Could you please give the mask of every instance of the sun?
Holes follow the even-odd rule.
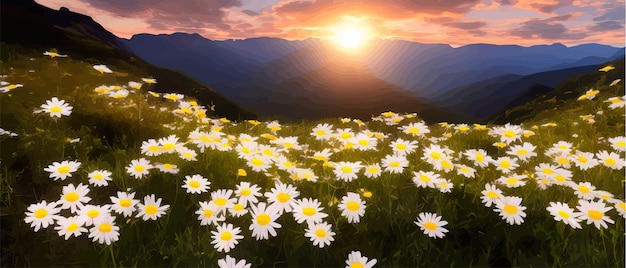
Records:
[[[367,42],[374,38],[374,34],[369,24],[362,18],[348,17],[344,17],[341,21],[330,29],[333,34],[332,34],[331,38],[336,45],[344,50],[353,51],[360,51],[367,43]]]

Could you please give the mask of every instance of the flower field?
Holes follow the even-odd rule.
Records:
[[[624,67],[608,65],[597,71],[603,75],[593,88],[571,88],[574,99],[561,106],[555,105],[549,115],[519,124],[427,124],[416,114],[383,113],[369,118],[331,118],[323,120],[284,123],[274,120],[227,119],[218,117],[220,107],[197,103],[193,98],[172,92],[155,92],[152,87],[160,82],[149,74],[131,73],[122,67],[75,60],[54,50],[13,55],[1,64],[1,119],[2,266],[194,266],[245,267],[276,266],[336,267],[499,266],[624,266],[624,222],[626,210],[624,191],[626,141],[624,123],[624,80],[607,78]]]

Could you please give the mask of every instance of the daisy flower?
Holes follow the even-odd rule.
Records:
[[[626,161],[620,158],[620,155],[616,153],[612,152],[608,152],[604,150],[597,152],[596,154],[597,159],[598,157],[599,162],[603,164],[604,166],[612,169],[617,170],[623,169],[626,165]]]
[[[101,64],[99,65],[94,65],[93,68],[99,72],[101,73],[99,74],[108,73],[112,73],[112,70],[107,67],[106,65]]]
[[[613,199],[613,198],[608,201],[612,203],[613,203],[615,208],[619,215],[625,218],[626,218],[626,202],[622,200],[618,199]]]
[[[318,180],[318,176],[314,173],[312,169],[308,168],[295,168],[291,173],[292,179],[297,180],[304,179],[312,182],[316,182]]]
[[[475,169],[465,165],[456,165],[457,174],[465,176],[467,178],[474,178],[476,170]]]
[[[559,202],[550,202],[550,206],[546,208],[553,217],[554,217],[555,221],[561,221],[575,229],[582,229],[582,228],[579,222],[582,221],[578,218],[582,213],[576,212],[566,204]]]
[[[208,180],[199,174],[195,174],[197,175],[189,176],[185,176],[185,180],[183,183],[182,188],[186,189],[186,193],[200,194],[208,191],[210,187],[209,185],[211,184]]]
[[[328,214],[321,212],[321,203],[317,199],[309,198],[304,198],[297,201],[293,208],[293,215],[297,223],[300,224],[306,220],[308,226],[312,226],[314,224],[322,222],[324,218],[328,217]]]
[[[54,97],[50,100],[46,100],[46,104],[42,104],[40,107],[44,110],[41,111],[48,113],[51,117],[56,117],[60,118],[62,116],[67,116],[71,115],[73,107],[71,106],[63,100],[60,100],[56,97]]]
[[[398,139],[392,142],[391,142],[390,146],[395,154],[400,155],[404,155],[409,154],[414,152],[417,147],[417,142],[415,141],[409,141],[398,138]]]
[[[83,202],[84,203],[90,202],[91,198],[87,196],[89,189],[87,185],[80,183],[77,187],[72,184],[68,184],[62,188],[62,193],[58,202],[58,203],[62,205],[61,209],[66,209],[70,208],[71,213],[75,213],[83,206]]]
[[[513,175],[507,175],[503,176],[496,180],[496,183],[505,185],[509,188],[515,188],[523,186],[526,184],[525,178],[527,178],[527,175],[511,174]]]
[[[335,137],[339,140],[343,142],[344,144],[349,141],[349,140],[355,136],[354,132],[349,128],[344,128],[346,129],[338,129],[335,133]]]
[[[60,163],[56,162],[43,169],[50,173],[49,178],[53,178],[56,182],[57,179],[65,180],[68,177],[72,177],[72,173],[76,171],[81,164],[80,162],[74,161],[69,161],[65,160]]]
[[[40,228],[46,228],[54,223],[54,220],[59,218],[58,214],[62,209],[57,207],[57,203],[54,202],[48,203],[44,200],[42,202],[34,204],[28,206],[26,214],[25,223],[30,223],[36,233]]]
[[[361,163],[360,161],[352,162],[346,162],[342,161],[335,164],[335,168],[334,173],[338,179],[343,180],[347,182],[349,182],[357,178],[358,177],[357,173],[359,172],[362,167]]]
[[[57,224],[54,228],[57,232],[59,236],[64,237],[65,240],[67,240],[73,235],[76,237],[80,236],[83,232],[84,233],[89,231],[83,227],[83,222],[78,220],[78,216],[74,216],[67,218],[60,216],[57,220]]]
[[[422,122],[419,122],[415,123],[411,123],[407,125],[399,127],[398,129],[402,131],[406,134],[410,135],[414,137],[420,136],[424,136],[426,134],[430,133],[430,131],[428,127]]]
[[[440,179],[439,175],[433,172],[429,172],[417,171],[419,172],[414,172],[414,176],[412,179],[416,186],[426,188],[435,188],[435,184],[436,182],[437,184]]]
[[[446,156],[446,153],[445,148],[443,148],[436,144],[431,144],[429,147],[424,149],[423,156],[421,159],[431,164],[432,165],[436,165],[442,158]]]
[[[275,140],[270,141],[270,143],[275,144],[279,146],[284,150],[301,150],[303,147],[299,144],[298,139],[298,137],[292,136],[290,137],[280,137]]]
[[[201,220],[200,225],[204,226],[205,225],[213,224],[217,226],[221,222],[225,221],[225,216],[218,215],[219,209],[215,204],[208,202],[199,202],[200,208],[194,213],[198,215],[198,220]]]
[[[554,169],[555,173],[550,177],[556,185],[567,185],[571,180],[573,175],[572,172],[566,169],[560,168]]]
[[[371,164],[373,165],[368,165],[364,167],[364,175],[369,178],[377,178],[381,175],[382,171],[381,166],[378,164]]]
[[[231,215],[235,217],[240,217],[248,213],[248,211],[245,204],[239,203],[235,203],[232,208],[229,208],[228,210],[230,214]],[[251,202],[250,204],[252,204]]]
[[[364,215],[366,206],[365,205],[365,201],[361,200],[359,194],[351,192],[348,192],[346,196],[342,197],[342,201],[338,206],[339,210],[341,210],[341,215],[347,218],[349,223],[356,223],[360,222],[360,217]]]
[[[363,133],[358,133],[355,137],[351,138],[351,143],[355,144],[354,145],[353,149],[354,148],[361,151],[365,151],[374,149],[377,145],[377,139],[373,137],[367,135]]]
[[[377,263],[377,259],[371,259],[368,263],[368,258],[364,256],[362,256],[360,251],[353,251],[348,255],[348,259],[346,261],[346,268],[371,268]]]
[[[266,156],[259,155],[255,155],[247,159],[247,164],[253,171],[260,172],[266,172],[272,162],[270,158]]]
[[[626,137],[624,136],[616,136],[618,137],[609,138],[608,140],[614,150],[622,152],[626,151]]]
[[[517,140],[520,140],[523,132],[523,129],[519,126],[508,123],[503,126],[495,127],[490,130],[489,129],[489,134],[497,138],[500,138],[500,141],[505,143],[508,144]]]
[[[537,155],[534,151],[537,147],[527,142],[525,142],[521,145],[515,145],[511,146],[507,152],[508,155],[515,156],[519,159],[524,162],[528,161],[531,158],[537,156]]]
[[[560,152],[569,154],[573,145],[571,142],[563,141],[558,141],[549,149],[547,154],[553,154],[556,152]]]
[[[149,195],[145,196],[143,204],[138,202],[138,209],[139,211],[136,216],[137,218],[142,217],[143,220],[146,221],[150,219],[155,220],[165,214],[167,209],[169,209],[170,205],[165,205],[161,206],[161,198],[159,198],[155,201],[156,198],[154,194]]]
[[[168,137],[159,139],[158,142],[162,149],[164,153],[172,153],[174,152],[183,145],[183,144],[179,142],[179,138],[175,135],[169,135]]]
[[[274,238],[277,234],[275,229],[281,228],[281,224],[274,222],[280,217],[280,213],[276,207],[271,206],[267,207],[265,202],[260,202],[256,204],[251,204],[251,208],[252,224],[248,227],[252,232],[252,236],[256,238],[256,240],[268,239],[270,234]]]
[[[131,162],[126,168],[127,173],[128,173],[137,179],[142,179],[144,175],[145,175],[149,174],[149,170],[153,168],[153,164],[152,166],[149,161],[144,158],[139,158],[141,159],[132,160]]]
[[[184,95],[182,94],[170,93],[166,93],[168,94],[164,94],[163,98],[174,101],[178,101],[184,99]]]
[[[468,150],[463,153],[469,160],[474,162],[474,166],[480,167],[484,167],[488,166],[491,161],[492,163],[492,158],[482,149],[471,149],[469,150]]]
[[[219,259],[218,262],[218,267],[221,268],[249,268],[251,267],[251,263],[247,263],[245,259],[242,259],[238,261],[230,256],[226,255],[227,256],[223,259]]]
[[[51,51],[46,51],[42,54],[48,56],[52,58],[57,57],[68,57],[68,55],[62,54],[60,54],[54,51],[50,52]]]
[[[136,192],[130,192],[130,193],[118,191],[116,196],[109,196],[112,203],[111,208],[114,211],[119,214],[123,214],[125,218],[126,217],[130,217],[136,210],[136,206],[139,202],[139,200],[134,198]]]
[[[321,151],[316,151],[312,157],[311,158],[315,160],[326,162],[327,162],[332,154],[332,153],[329,148],[325,148]]]
[[[114,222],[115,218],[109,215],[97,220],[94,222],[94,226],[89,231],[90,233],[88,237],[93,239],[94,243],[96,240],[101,244],[105,244],[110,245],[111,243],[119,240],[119,231],[120,227],[116,226]]]
[[[334,236],[336,233],[331,231],[332,225],[325,222],[321,222],[323,223],[318,223],[313,225],[309,225],[309,228],[305,229],[305,237],[309,237],[312,242],[314,246],[319,246],[319,248],[323,248],[326,245],[330,246],[331,242],[334,241]]]
[[[296,204],[295,200],[300,194],[296,187],[288,184],[284,184],[277,182],[274,188],[271,189],[271,191],[264,194],[270,204],[270,207],[275,207],[279,214],[281,214],[284,212],[292,212],[292,207]]]
[[[501,190],[496,187],[496,186],[489,183],[488,182],[485,186],[485,190],[482,191],[481,202],[485,204],[486,207],[491,207],[494,202],[502,197],[504,197]]]
[[[243,238],[243,235],[238,235],[241,233],[241,229],[238,227],[233,227],[233,225],[229,223],[229,224],[224,223],[220,226],[217,226],[217,231],[211,231],[211,237],[213,240],[210,244],[215,244],[215,248],[220,252],[225,252],[227,253],[236,246],[239,242],[238,240]]]
[[[409,164],[408,160],[404,156],[394,155],[389,155],[385,156],[381,161],[383,168],[384,166],[384,171],[394,174],[402,173],[404,170]]]
[[[511,225],[521,225],[524,221],[524,217],[526,217],[526,213],[523,211],[527,208],[521,205],[522,198],[513,196],[503,196],[495,201],[496,208],[493,210],[500,213],[498,214],[504,219]]]
[[[612,97],[605,101],[610,103],[609,108],[613,109],[622,108],[626,106],[626,97]]]
[[[599,162],[594,158],[594,154],[589,152],[587,152],[577,151],[576,153],[570,156],[572,162],[573,160],[574,164],[582,170],[586,170],[590,168],[592,168],[599,164]]]
[[[435,170],[440,171],[449,172],[454,169],[455,165],[452,162],[450,157],[446,155],[440,158],[438,162],[437,160],[433,166],[433,167]]]
[[[576,208],[582,213],[579,217],[580,220],[587,220],[587,224],[593,223],[596,228],[600,229],[604,228],[608,228],[607,222],[613,224],[615,222],[607,216],[606,212],[612,209],[612,207],[606,207],[604,202],[600,201],[594,201],[578,200],[580,205]]]
[[[276,132],[282,129],[282,128],[281,124],[277,121],[276,120],[274,121],[268,122],[266,126],[271,131],[275,134],[276,134]]]
[[[88,204],[82,207],[78,213],[79,219],[84,222],[85,226],[89,226],[93,225],[95,221],[103,218],[110,214],[110,206],[106,205],[101,206]]]
[[[234,197],[231,198],[232,194],[233,194],[233,190],[229,189],[219,189],[211,193],[211,202],[209,203],[216,205],[218,214],[219,213],[225,213],[226,210],[233,207],[237,199]]]
[[[316,140],[324,140],[322,141],[328,140],[332,137],[333,133],[333,129],[331,125],[327,124],[318,124],[317,126],[312,129],[311,135],[315,137]]]
[[[292,172],[297,168],[293,162],[283,155],[281,155],[277,158],[276,163],[276,167],[281,170],[288,172]]]
[[[493,163],[496,167],[496,169],[501,171],[506,174],[511,172],[518,167],[517,160],[509,157],[499,157],[498,159],[493,161]]]
[[[109,181],[113,181],[111,177],[112,173],[106,170],[96,170],[94,171],[93,171],[88,174],[89,180],[88,182],[94,185],[95,186],[107,186]]]
[[[436,188],[440,190],[439,191],[443,193],[450,192],[454,185],[450,180],[441,178],[443,179],[439,179],[435,184]]]
[[[259,185],[248,183],[250,182],[241,182],[236,186],[235,195],[239,198],[238,203],[243,204],[244,206],[248,203],[257,203],[258,201],[257,197],[263,196],[260,192],[261,188],[257,186]]]
[[[426,212],[422,212],[417,216],[417,221],[413,222],[427,235],[432,238],[443,238],[448,231],[447,229],[443,228],[449,222],[441,220],[441,216],[438,216],[434,213]]]
[[[572,183],[571,182],[571,187],[575,190],[574,194],[575,193],[579,199],[588,200],[592,200],[595,198],[596,194],[595,190],[596,188],[591,183],[587,182],[579,182],[578,184]]]

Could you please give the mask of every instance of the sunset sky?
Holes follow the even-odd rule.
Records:
[[[305,0],[109,0],[35,0],[40,4],[55,9],[65,6],[73,11],[91,16],[94,20],[119,37],[128,38],[137,33],[167,33],[180,32],[197,33],[209,39],[238,39],[264,36],[291,39],[304,39],[309,37],[330,38],[333,27],[348,23],[356,24],[366,29],[371,36],[407,40],[428,43],[445,43],[457,46],[474,43],[511,44],[525,45],[548,44],[559,42],[568,45],[587,43],[599,43],[624,47],[625,1],[613,0]]]

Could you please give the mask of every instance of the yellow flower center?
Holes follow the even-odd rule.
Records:
[[[126,208],[131,206],[132,202],[131,200],[127,199],[121,199],[119,203],[121,207],[125,207]]]
[[[626,141],[618,141],[616,144],[617,147],[626,147]]]
[[[517,151],[517,154],[521,156],[523,156],[529,153],[527,152],[529,151],[522,149],[521,149]]]
[[[145,205],[145,210],[146,214],[152,215],[157,213],[158,212],[158,208],[154,205],[147,205],[146,207]]]
[[[612,166],[616,165],[617,161],[615,159],[611,158],[608,158],[603,161],[607,164],[607,165]]]
[[[214,200],[214,203],[218,206],[225,206],[227,202],[228,201],[224,198],[218,198]]]
[[[79,224],[78,226],[76,223],[72,223],[68,225],[66,229],[67,232],[73,232],[79,228]]]
[[[477,161],[480,163],[482,163],[484,161],[485,155],[481,154],[482,153],[477,153],[475,156]]]
[[[161,150],[161,147],[154,145],[152,145],[148,147],[148,151],[151,152],[157,152]]]
[[[314,160],[323,161],[327,161],[328,159],[327,157],[320,155],[315,156],[313,158]]]
[[[588,213],[588,217],[594,220],[601,220],[604,215],[602,212],[595,210],[589,210]]]
[[[287,161],[283,163],[284,167],[289,168],[290,168],[294,165],[291,163],[293,162]]]
[[[264,226],[269,224],[271,219],[269,215],[265,213],[262,213],[257,216],[256,220],[259,225]]]
[[[361,263],[357,261],[357,262],[352,263],[350,267],[351,268],[364,268],[364,265]]]
[[[506,182],[506,183],[510,185],[513,185],[518,182],[517,178],[512,177],[512,178],[507,179]]]
[[[441,158],[441,154],[437,152],[431,152],[430,154],[431,158],[434,158],[432,159],[437,160]]]
[[[208,209],[204,209],[206,210],[203,210],[203,214],[205,218],[211,218],[213,214],[213,211]]]
[[[561,182],[561,183],[566,181],[566,177],[565,177],[561,175],[556,175],[554,178],[556,181]]]
[[[290,198],[291,198],[289,194],[281,192],[277,195],[277,199],[279,202],[284,203],[290,200]]]
[[[395,144],[397,145],[395,146],[397,150],[406,150],[408,148],[406,144],[401,143],[397,143],[399,144]]]
[[[233,208],[235,211],[239,211],[244,210],[245,207],[241,204],[238,203],[234,205]]]
[[[70,172],[70,167],[68,166],[62,166],[57,169],[58,173],[62,174],[66,174]]]
[[[48,211],[47,210],[42,208],[43,209],[36,210],[34,213],[34,215],[35,217],[40,219],[46,217],[48,215]]]
[[[358,141],[358,144],[362,146],[369,146],[369,141],[365,139],[362,139]]]
[[[101,224],[98,228],[99,231],[104,233],[108,233],[108,232],[112,231],[112,225],[110,224],[105,223]]]
[[[463,173],[469,173],[471,172],[469,168],[465,167],[460,168],[460,171]]]
[[[341,171],[344,173],[352,173],[353,171],[353,169],[352,168],[348,166],[345,166],[341,168]]]
[[[309,207],[305,208],[303,208],[302,211],[303,214],[310,217],[311,216],[312,216],[317,213],[316,209]]]
[[[351,211],[356,211],[360,208],[360,204],[358,202],[352,201],[348,201],[346,205],[346,208]]]
[[[328,133],[324,130],[318,130],[314,133],[318,136],[326,136],[327,134]]]
[[[590,189],[587,187],[583,185],[580,185],[578,188],[581,193],[586,194],[590,192]]]
[[[452,168],[452,163],[450,161],[446,160],[442,160],[441,164],[444,169],[448,169]]]
[[[133,168],[135,172],[143,172],[146,168],[145,166],[141,165],[135,165],[137,166],[133,166],[135,167]]]
[[[287,142],[282,145],[286,148],[292,148],[295,146],[291,143]]]
[[[588,163],[588,159],[586,157],[582,156],[578,156],[577,160],[581,163]]]
[[[544,174],[551,175],[555,173],[554,170],[553,170],[549,168],[543,168],[542,171]]]
[[[71,192],[64,195],[65,199],[69,202],[76,202],[80,197],[80,195],[75,192]]]
[[[499,195],[499,194],[493,191],[489,191],[487,194],[487,198],[488,197],[493,199],[501,197]]]
[[[343,139],[348,139],[352,137],[352,134],[347,132],[343,132],[345,133],[342,133],[340,137]]]
[[[193,180],[189,182],[189,186],[192,188],[198,188],[202,185],[198,182],[199,181]]]
[[[370,173],[376,173],[380,170],[376,167],[371,167],[369,168],[368,168],[367,172]]]
[[[421,176],[419,177],[421,181],[426,182],[430,182],[431,180],[431,178],[427,176],[423,175],[419,175]]]
[[[568,149],[566,145],[559,145],[558,148],[562,150],[564,150]]]
[[[99,211],[95,209],[94,209],[87,211],[87,216],[93,219],[94,218],[98,217],[99,215]]]
[[[503,134],[504,137],[508,138],[512,138],[516,136],[516,135],[515,131],[511,130],[506,130]]]
[[[466,126],[462,126],[458,128],[459,130],[465,132],[463,131],[468,131],[470,128]]]
[[[167,170],[171,170],[174,169],[174,165],[170,164],[165,164],[164,163],[163,168]]]
[[[419,128],[411,127],[413,128],[409,128],[408,132],[411,134],[416,135],[420,133],[420,132]]]
[[[50,107],[49,109],[51,113],[58,113],[62,112],[62,108],[58,106],[52,106],[54,107]]]
[[[559,210],[558,213],[559,216],[565,219],[571,218],[570,217],[570,213],[567,212],[563,210]]]
[[[249,189],[245,189],[241,190],[240,194],[243,196],[248,196],[252,194],[252,191]]]
[[[389,166],[395,168],[399,167],[400,165],[400,163],[398,161],[394,161],[390,163]]]
[[[423,224],[424,228],[428,229],[429,230],[433,231],[437,229],[437,225],[435,223],[431,222],[427,222]]]
[[[506,160],[502,160],[501,162],[500,160],[500,165],[501,167],[506,169],[510,167],[511,167],[511,163],[510,162]]]
[[[104,177],[104,175],[100,173],[98,173],[94,175],[93,178],[93,179],[98,180],[102,180]]]
[[[622,210],[626,210],[626,203],[624,202],[620,202],[622,203],[619,203],[615,206],[621,209]]]
[[[168,150],[173,150],[175,148],[175,144],[171,143],[168,143],[163,145],[163,149],[167,150],[170,151]]]
[[[511,205],[505,205],[503,209],[506,213],[511,214],[515,214],[517,212],[518,208],[517,206]]]
[[[564,164],[569,164],[569,159],[568,159],[564,157],[559,157],[558,159],[557,157],[557,161],[559,164],[566,165]]]
[[[253,158],[252,161],[251,161],[254,166],[260,166],[264,165],[264,161],[260,159],[256,158]]]
[[[229,241],[233,237],[232,233],[231,233],[227,231],[226,231],[222,233],[221,234],[220,236],[221,240],[225,241]]]
[[[318,238],[322,238],[326,237],[327,234],[325,230],[321,229],[317,229],[315,233]]]

